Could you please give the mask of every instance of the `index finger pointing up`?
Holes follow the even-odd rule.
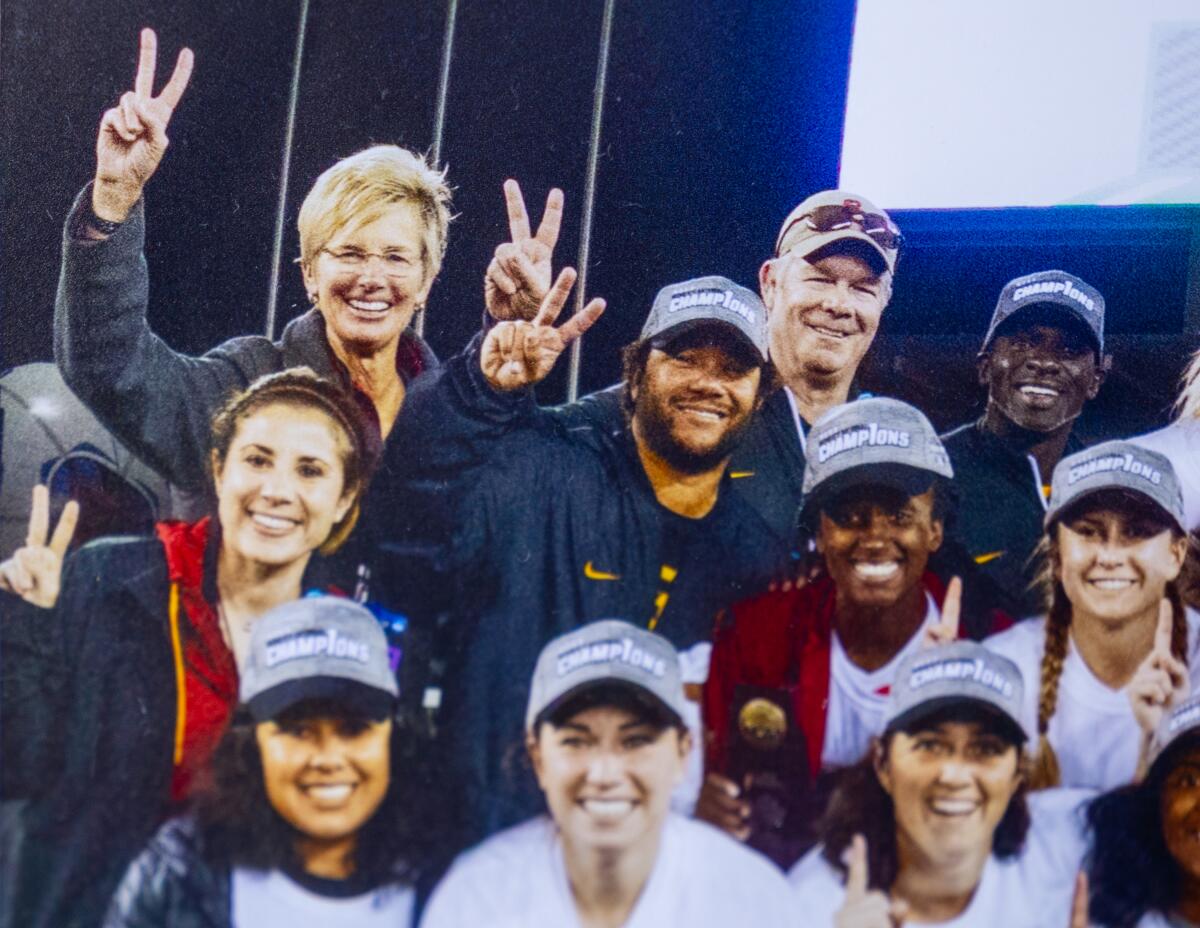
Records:
[[[955,575],[949,582],[942,610],[942,622],[946,627],[948,636],[950,641],[957,640],[959,636],[962,590],[962,580]]]
[[[507,179],[503,186],[504,191],[511,238],[513,243],[519,244],[530,239],[531,235],[528,215],[520,187],[517,181],[513,179]]]
[[[1154,651],[1167,656],[1172,654],[1171,643],[1173,627],[1174,612],[1170,602],[1165,597],[1160,603],[1154,642]]]
[[[156,65],[157,49],[157,39],[154,30],[150,28],[142,28],[140,35],[139,59],[135,80],[134,91],[139,96],[149,100],[152,94]]]

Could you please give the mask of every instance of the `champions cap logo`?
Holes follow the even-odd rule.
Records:
[[[561,653],[557,658],[556,665],[557,675],[562,677],[582,667],[598,664],[616,663],[625,664],[648,672],[659,678],[664,677],[667,667],[664,659],[648,652],[635,645],[632,639],[626,637],[621,639],[611,639],[585,644]]]
[[[888,446],[904,448],[910,447],[912,440],[910,431],[880,427],[879,423],[872,422],[838,431],[820,441],[818,447],[818,459],[821,464],[843,452],[866,446]]]
[[[701,289],[682,292],[671,297],[668,311],[672,313],[698,306],[721,306],[740,316],[752,324],[757,324],[757,314],[754,309],[735,297],[731,290]]]
[[[369,645],[357,639],[344,635],[333,629],[309,630],[289,634],[267,641],[265,648],[265,667],[271,668],[290,661],[324,655],[351,660],[364,664],[369,663],[370,651]]]
[[[924,686],[946,680],[963,681],[975,681],[1010,699],[1015,693],[1013,682],[998,669],[986,666],[982,659],[957,659],[936,660],[921,664],[913,668],[910,674],[908,685],[909,691],[915,691]]]
[[[1081,462],[1071,467],[1067,477],[1068,487],[1096,473],[1119,471],[1129,473],[1142,478],[1157,486],[1162,482],[1162,473],[1151,465],[1134,457],[1132,453],[1106,455]]]
[[[1080,304],[1090,311],[1095,312],[1095,301],[1077,288],[1070,281],[1042,281],[1030,284],[1017,288],[1012,295],[1012,302],[1018,303],[1028,298],[1051,294],[1061,294]]]

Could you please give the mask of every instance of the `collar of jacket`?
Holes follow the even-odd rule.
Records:
[[[349,388],[352,384],[349,372],[336,356],[326,336],[325,321],[321,313],[314,307],[285,326],[281,341],[284,367],[307,366],[319,375],[336,381]],[[407,328],[401,335],[397,353],[397,372],[406,384],[423,372],[440,366],[438,360],[424,340]]]
[[[1016,448],[985,427],[985,416],[981,416],[972,426],[972,432],[983,453],[999,455],[1011,462],[1018,463],[1023,472],[1028,470],[1028,452]],[[1084,449],[1086,444],[1077,434],[1073,424],[1063,451],[1063,457]]]

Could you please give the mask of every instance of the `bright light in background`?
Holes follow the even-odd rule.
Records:
[[[1044,206],[1068,203],[1200,203],[1200,1],[1181,0],[858,0],[839,184],[891,209]]]

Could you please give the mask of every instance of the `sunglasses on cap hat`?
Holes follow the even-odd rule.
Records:
[[[815,233],[823,233],[852,228],[856,229],[869,237],[881,247],[888,250],[898,250],[904,239],[899,230],[886,215],[863,211],[862,204],[855,200],[848,199],[839,204],[817,206],[794,219],[781,232],[776,243],[776,255],[780,255],[780,248],[794,228],[800,224]]]

